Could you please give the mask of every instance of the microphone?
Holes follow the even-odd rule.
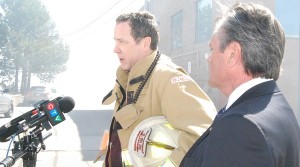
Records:
[[[26,120],[28,122],[33,119],[35,119],[38,115],[38,111],[42,104],[46,103],[47,102],[49,101],[47,100],[42,100],[38,102],[39,103],[34,104],[34,109],[31,110],[23,114],[12,120],[7,124],[3,126],[0,129],[0,133],[1,131],[1,129],[5,127],[8,128],[12,126],[14,126],[20,123],[21,121]],[[58,97],[53,100],[55,100],[59,101],[62,97]],[[0,134],[1,136],[1,132]]]
[[[74,107],[75,106],[75,102],[72,97],[65,96],[67,97],[58,97],[54,99],[51,101],[44,101],[39,104],[36,108],[12,120],[7,124],[2,126],[0,129],[0,142],[5,142],[9,140],[13,134],[17,135],[31,128],[40,124],[43,124],[43,126],[49,126],[47,127],[49,128],[45,127],[48,131],[51,127],[48,122],[49,120],[52,126],[53,126],[65,120],[65,116],[61,113],[67,113],[71,111]],[[25,120],[25,123],[20,121],[22,121]],[[44,112],[39,112],[39,111],[43,111]]]

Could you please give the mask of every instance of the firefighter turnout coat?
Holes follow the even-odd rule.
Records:
[[[135,65],[130,72],[124,71],[119,67],[116,74],[117,78],[116,83],[113,89],[103,100],[104,105],[115,103],[115,107],[113,112],[113,116],[122,128],[118,130],[118,134],[122,150],[127,150],[130,136],[134,128],[142,121],[147,118],[155,116],[165,116],[171,126],[179,131],[178,148],[174,149],[170,157],[171,161],[178,167],[183,157],[192,145],[207,128],[211,125],[212,121],[216,114],[216,110],[214,104],[208,96],[186,72],[185,70],[172,62],[170,58],[164,55],[161,55],[148,80],[145,84],[135,104],[131,102],[135,93],[143,79],[149,67],[154,60],[158,51],[155,51],[154,53]]]

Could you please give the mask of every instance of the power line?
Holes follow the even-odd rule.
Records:
[[[112,7],[105,11],[102,15],[98,17],[88,24],[89,25],[83,26],[86,28],[81,28],[81,30],[80,31],[76,31],[76,33],[72,33],[72,34],[66,37],[67,38],[71,36],[72,36],[76,35],[89,27],[97,21],[99,20],[112,9],[116,7],[117,6],[113,5]],[[83,38],[96,31],[99,27],[94,28],[93,30],[89,31],[77,38],[72,40],[72,41],[68,42],[70,43],[75,41],[80,40]],[[139,1],[137,0],[133,0],[133,1],[121,10],[122,13],[124,11],[134,4],[134,2]],[[114,17],[116,16],[112,16],[112,17],[108,19],[100,25],[102,26],[106,25],[109,21],[116,19]],[[122,0],[119,0],[116,4],[117,4]]]
[[[120,0],[119,0],[116,2],[110,7],[106,10],[100,15],[98,16],[90,22],[81,28],[73,32],[69,33],[65,35],[67,39],[69,36],[72,36],[81,32],[82,31],[83,31],[94,24],[96,22],[99,20],[105,15],[119,3],[122,1]]]

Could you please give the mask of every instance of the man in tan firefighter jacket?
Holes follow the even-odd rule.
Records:
[[[129,158],[121,154],[128,150],[128,143],[132,132],[136,126],[142,121],[147,118],[155,116],[164,116],[172,127],[179,131],[178,143],[178,147],[173,150],[171,156],[163,163],[169,163],[168,165],[178,166],[186,152],[199,137],[210,125],[216,113],[215,107],[212,101],[190,76],[186,73],[184,69],[174,64],[169,58],[158,51],[158,43],[159,39],[158,26],[153,15],[146,12],[124,13],[117,18],[114,33],[115,46],[114,51],[118,56],[121,65],[117,68],[115,86],[103,100],[104,105],[115,103],[112,122],[111,122],[109,143],[105,161],[105,166],[115,167],[128,166],[132,165]]]

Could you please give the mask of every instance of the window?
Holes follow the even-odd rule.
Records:
[[[182,11],[179,12],[172,16],[171,22],[172,20],[171,26],[172,36],[171,34],[172,42],[172,49],[177,49],[182,47]]]
[[[196,18],[196,41],[198,42],[202,42],[207,40],[211,38],[210,37],[212,32],[212,1],[210,0],[198,0],[196,8],[197,6],[196,13],[197,11]]]

